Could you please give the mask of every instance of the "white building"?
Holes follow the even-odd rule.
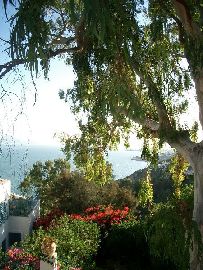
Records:
[[[32,230],[34,220],[39,216],[39,212],[40,208],[39,201],[27,199],[20,197],[11,196],[11,182],[8,180],[0,179],[0,246],[4,251],[15,242],[18,242],[24,239],[26,235],[28,235]]]

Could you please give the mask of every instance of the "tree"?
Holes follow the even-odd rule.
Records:
[[[127,206],[134,210],[135,210],[137,204],[137,200],[134,193],[130,188],[120,187],[117,181],[111,181],[102,186],[99,185],[94,182],[88,182],[80,172],[76,171],[70,171],[70,165],[65,159],[57,159],[52,161],[47,161],[44,163],[39,162],[35,163],[24,179],[20,184],[20,188],[23,193],[33,195],[33,193],[39,196],[41,213],[46,213],[57,209],[67,213],[80,213],[90,207],[94,207],[100,205],[112,205],[118,207],[122,207]]]
[[[147,1],[139,0],[102,1],[96,0],[71,1],[48,0],[38,1],[22,0],[12,21],[10,48],[11,61],[1,66],[1,78],[16,65],[23,64],[32,71],[38,72],[41,65],[46,77],[49,68],[50,58],[60,55],[64,55],[65,59],[73,64],[77,77],[74,88],[66,92],[60,92],[60,97],[71,98],[73,102],[72,108],[74,113],[85,112],[86,118],[80,121],[81,137],[66,140],[66,150],[75,152],[75,161],[78,166],[82,167],[87,178],[106,182],[109,178],[110,168],[103,158],[106,149],[115,147],[123,136],[127,142],[130,131],[137,129],[139,137],[144,138],[143,155],[153,161],[156,160],[158,150],[162,143],[166,142],[187,160],[194,170],[194,208],[193,219],[197,224],[203,238],[203,142],[196,143],[192,138],[192,127],[181,124],[180,115],[186,110],[189,101],[185,98],[193,83],[195,92],[191,95],[196,95],[199,108],[199,123],[203,127],[203,10],[202,2],[197,0],[151,0]],[[197,254],[196,245],[191,260],[191,269],[201,269]]]

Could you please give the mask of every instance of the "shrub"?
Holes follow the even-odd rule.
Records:
[[[137,266],[144,263],[148,258],[145,258],[148,256],[147,251],[147,246],[145,237],[141,222],[137,221],[131,221],[129,222],[123,222],[120,224],[114,224],[110,230],[106,239],[105,240],[103,248],[103,254],[106,259],[117,261],[128,262],[133,261]]]
[[[93,182],[88,182],[81,173],[75,171],[71,172],[68,163],[64,160],[58,159],[60,160],[46,161],[45,163],[37,162],[30,171],[20,185],[21,190],[26,193],[34,192],[40,197],[41,213],[45,213],[53,209],[57,208],[68,213],[80,213],[90,206],[95,206],[99,204],[111,204],[115,206],[120,207],[127,205],[130,207],[136,207],[136,199],[132,190],[125,188],[120,188],[117,182],[113,180],[102,186]]]
[[[19,248],[14,247],[12,248],[11,248],[5,253],[2,252],[1,255],[0,265],[0,269],[5,270],[40,270],[40,262],[39,258],[30,254]]]
[[[124,187],[120,187],[118,181],[113,180],[106,184],[102,186],[98,187],[98,192],[97,197],[96,204],[93,205],[89,204],[89,206],[102,205],[108,205],[110,204],[118,208],[122,208],[127,205],[130,209],[135,209],[137,205],[137,200],[136,195],[132,190],[132,189]]]
[[[150,247],[150,251],[153,256],[167,260],[173,262],[179,270],[184,270],[188,269],[189,265],[189,239],[185,236],[187,236],[186,231],[180,210],[179,203],[170,202],[170,201],[165,204],[160,203],[156,207],[153,214],[149,219],[146,227],[148,242]]]
[[[135,270],[160,270],[164,269],[167,270],[176,269],[174,265],[161,258],[161,259],[154,258],[150,252],[145,232],[145,222],[140,220],[132,220],[130,221],[112,225],[112,226],[107,235],[103,240],[102,244],[97,257],[97,265],[101,266],[103,270],[104,269],[112,270],[116,269]]]
[[[70,218],[75,219],[86,221],[90,221],[95,222],[101,227],[105,229],[107,229],[113,224],[118,224],[122,222],[123,221],[128,221],[129,217],[129,208],[127,207],[122,208],[124,209],[117,209],[113,208],[111,205],[106,207],[102,206],[92,207],[86,209],[84,214],[82,215],[74,214],[70,215]]]
[[[106,229],[112,225],[112,224],[119,223],[122,221],[128,221],[130,217],[129,214],[129,209],[127,206],[122,209],[117,209],[110,205],[108,206],[101,206],[91,207],[86,209],[83,214],[73,214],[69,215],[70,218],[88,222],[89,221],[95,222],[99,225],[106,228]],[[34,229],[39,229],[37,228],[41,227],[46,230],[52,225],[52,222],[58,218],[59,218],[66,214],[64,212],[57,209],[55,209],[44,215],[38,218],[34,223]]]
[[[75,268],[80,267],[85,270],[86,269],[88,270],[92,268],[94,263],[94,256],[96,255],[99,244],[99,238],[100,234],[98,226],[95,224],[78,220],[71,220],[68,216],[64,215],[58,221],[56,220],[48,230],[44,230],[41,228],[36,231],[22,243],[23,248],[32,254],[41,258],[43,257],[41,250],[41,243],[45,236],[50,236],[56,240],[57,246],[58,261],[59,261],[61,270],[67,270],[71,268]]]
[[[65,214],[64,212],[59,209],[54,209],[52,210],[46,214],[42,215],[34,221],[33,225],[33,229],[37,229],[41,227],[46,230],[49,229],[49,228],[51,224],[54,219],[58,219]]]

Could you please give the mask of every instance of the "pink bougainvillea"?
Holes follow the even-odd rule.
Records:
[[[18,248],[11,248],[7,251],[6,255],[7,260],[6,261],[3,270],[26,269],[27,269],[27,266],[31,267],[28,269],[39,270],[40,270],[40,259],[27,253],[22,249]]]
[[[39,258],[28,253],[23,250],[24,249],[14,247],[14,248],[7,249],[5,262],[3,268],[0,269],[5,270],[22,270],[26,269],[35,270],[40,270],[40,260]],[[60,266],[58,264],[57,269],[58,270],[60,270]]]

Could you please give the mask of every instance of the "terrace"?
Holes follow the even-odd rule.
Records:
[[[26,198],[15,194],[11,194],[11,182],[8,180],[0,179],[0,246],[4,251],[15,242],[18,242],[24,239],[32,230],[34,220],[39,216],[39,200],[35,197]]]
[[[38,203],[39,201],[36,197],[34,198],[35,197],[28,198],[13,196],[13,197],[9,199],[9,215],[12,216],[17,216],[26,217],[31,213]]]

